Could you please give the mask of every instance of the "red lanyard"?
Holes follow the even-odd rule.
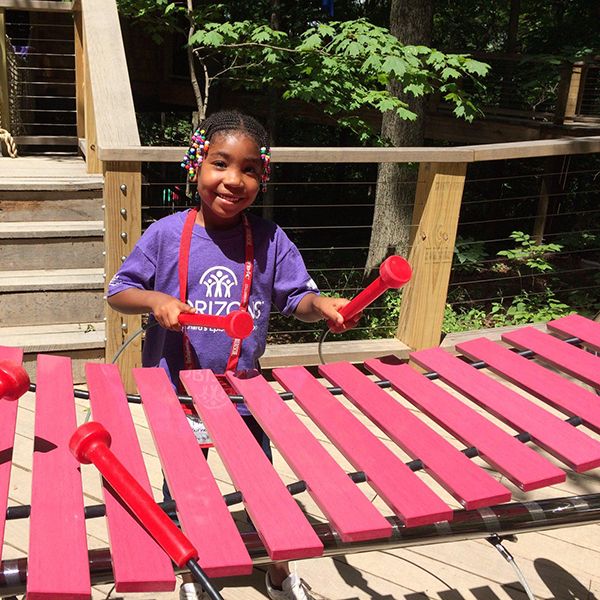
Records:
[[[187,288],[190,253],[192,234],[198,210],[194,208],[190,210],[184,224],[180,243],[179,258],[179,276],[180,296],[181,302],[187,302]],[[247,311],[252,283],[254,260],[254,249],[252,231],[247,216],[242,213],[242,222],[244,227],[245,253],[245,259],[240,306],[240,310]],[[184,330],[183,337],[184,367],[186,370],[196,368],[192,347],[188,336]],[[226,371],[235,370],[240,356],[242,339],[233,339],[231,351],[226,366]]]

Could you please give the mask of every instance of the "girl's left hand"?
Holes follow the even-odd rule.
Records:
[[[334,333],[340,333],[354,328],[362,316],[362,311],[349,319],[346,319],[338,312],[351,301],[345,298],[335,298],[323,296],[318,296],[315,300],[315,309],[320,312],[322,318],[329,322],[330,330]]]

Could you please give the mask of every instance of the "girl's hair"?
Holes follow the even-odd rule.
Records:
[[[181,164],[187,171],[189,180],[193,180],[207,151],[211,140],[216,134],[235,133],[243,133],[255,141],[260,151],[263,168],[263,173],[261,181],[263,191],[270,174],[270,156],[269,137],[267,131],[255,118],[237,111],[219,111],[211,115],[204,120],[192,136],[190,146]]]

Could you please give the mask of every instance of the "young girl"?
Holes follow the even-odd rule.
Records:
[[[194,368],[209,368],[219,375],[228,370],[256,369],[265,349],[269,316],[272,303],[282,313],[309,322],[325,319],[333,321],[339,330],[352,327],[357,319],[345,323],[339,311],[349,300],[320,296],[296,247],[277,225],[243,211],[251,206],[268,179],[270,154],[267,132],[254,118],[235,112],[218,112],[207,118],[195,134],[183,164],[191,181],[197,182],[200,207],[165,217],[149,227],[108,286],[109,305],[127,314],[150,312],[161,327],[148,328],[143,351],[143,366],[163,366],[174,385],[179,385],[179,370]],[[223,331],[195,327],[183,336],[177,319],[182,312],[224,315],[240,308],[249,312],[254,320],[254,332],[238,346]],[[296,575],[290,575],[287,563],[271,565],[267,574],[267,589],[271,599],[309,600],[311,596]],[[238,404],[238,410],[270,459],[269,441],[245,406]],[[181,598],[203,598],[195,594],[192,583],[182,586]]]

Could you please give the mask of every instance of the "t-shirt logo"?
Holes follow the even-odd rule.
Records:
[[[225,267],[219,266],[207,270],[202,276],[199,282],[205,289],[206,298],[231,298],[231,290],[239,284],[233,271]]]

